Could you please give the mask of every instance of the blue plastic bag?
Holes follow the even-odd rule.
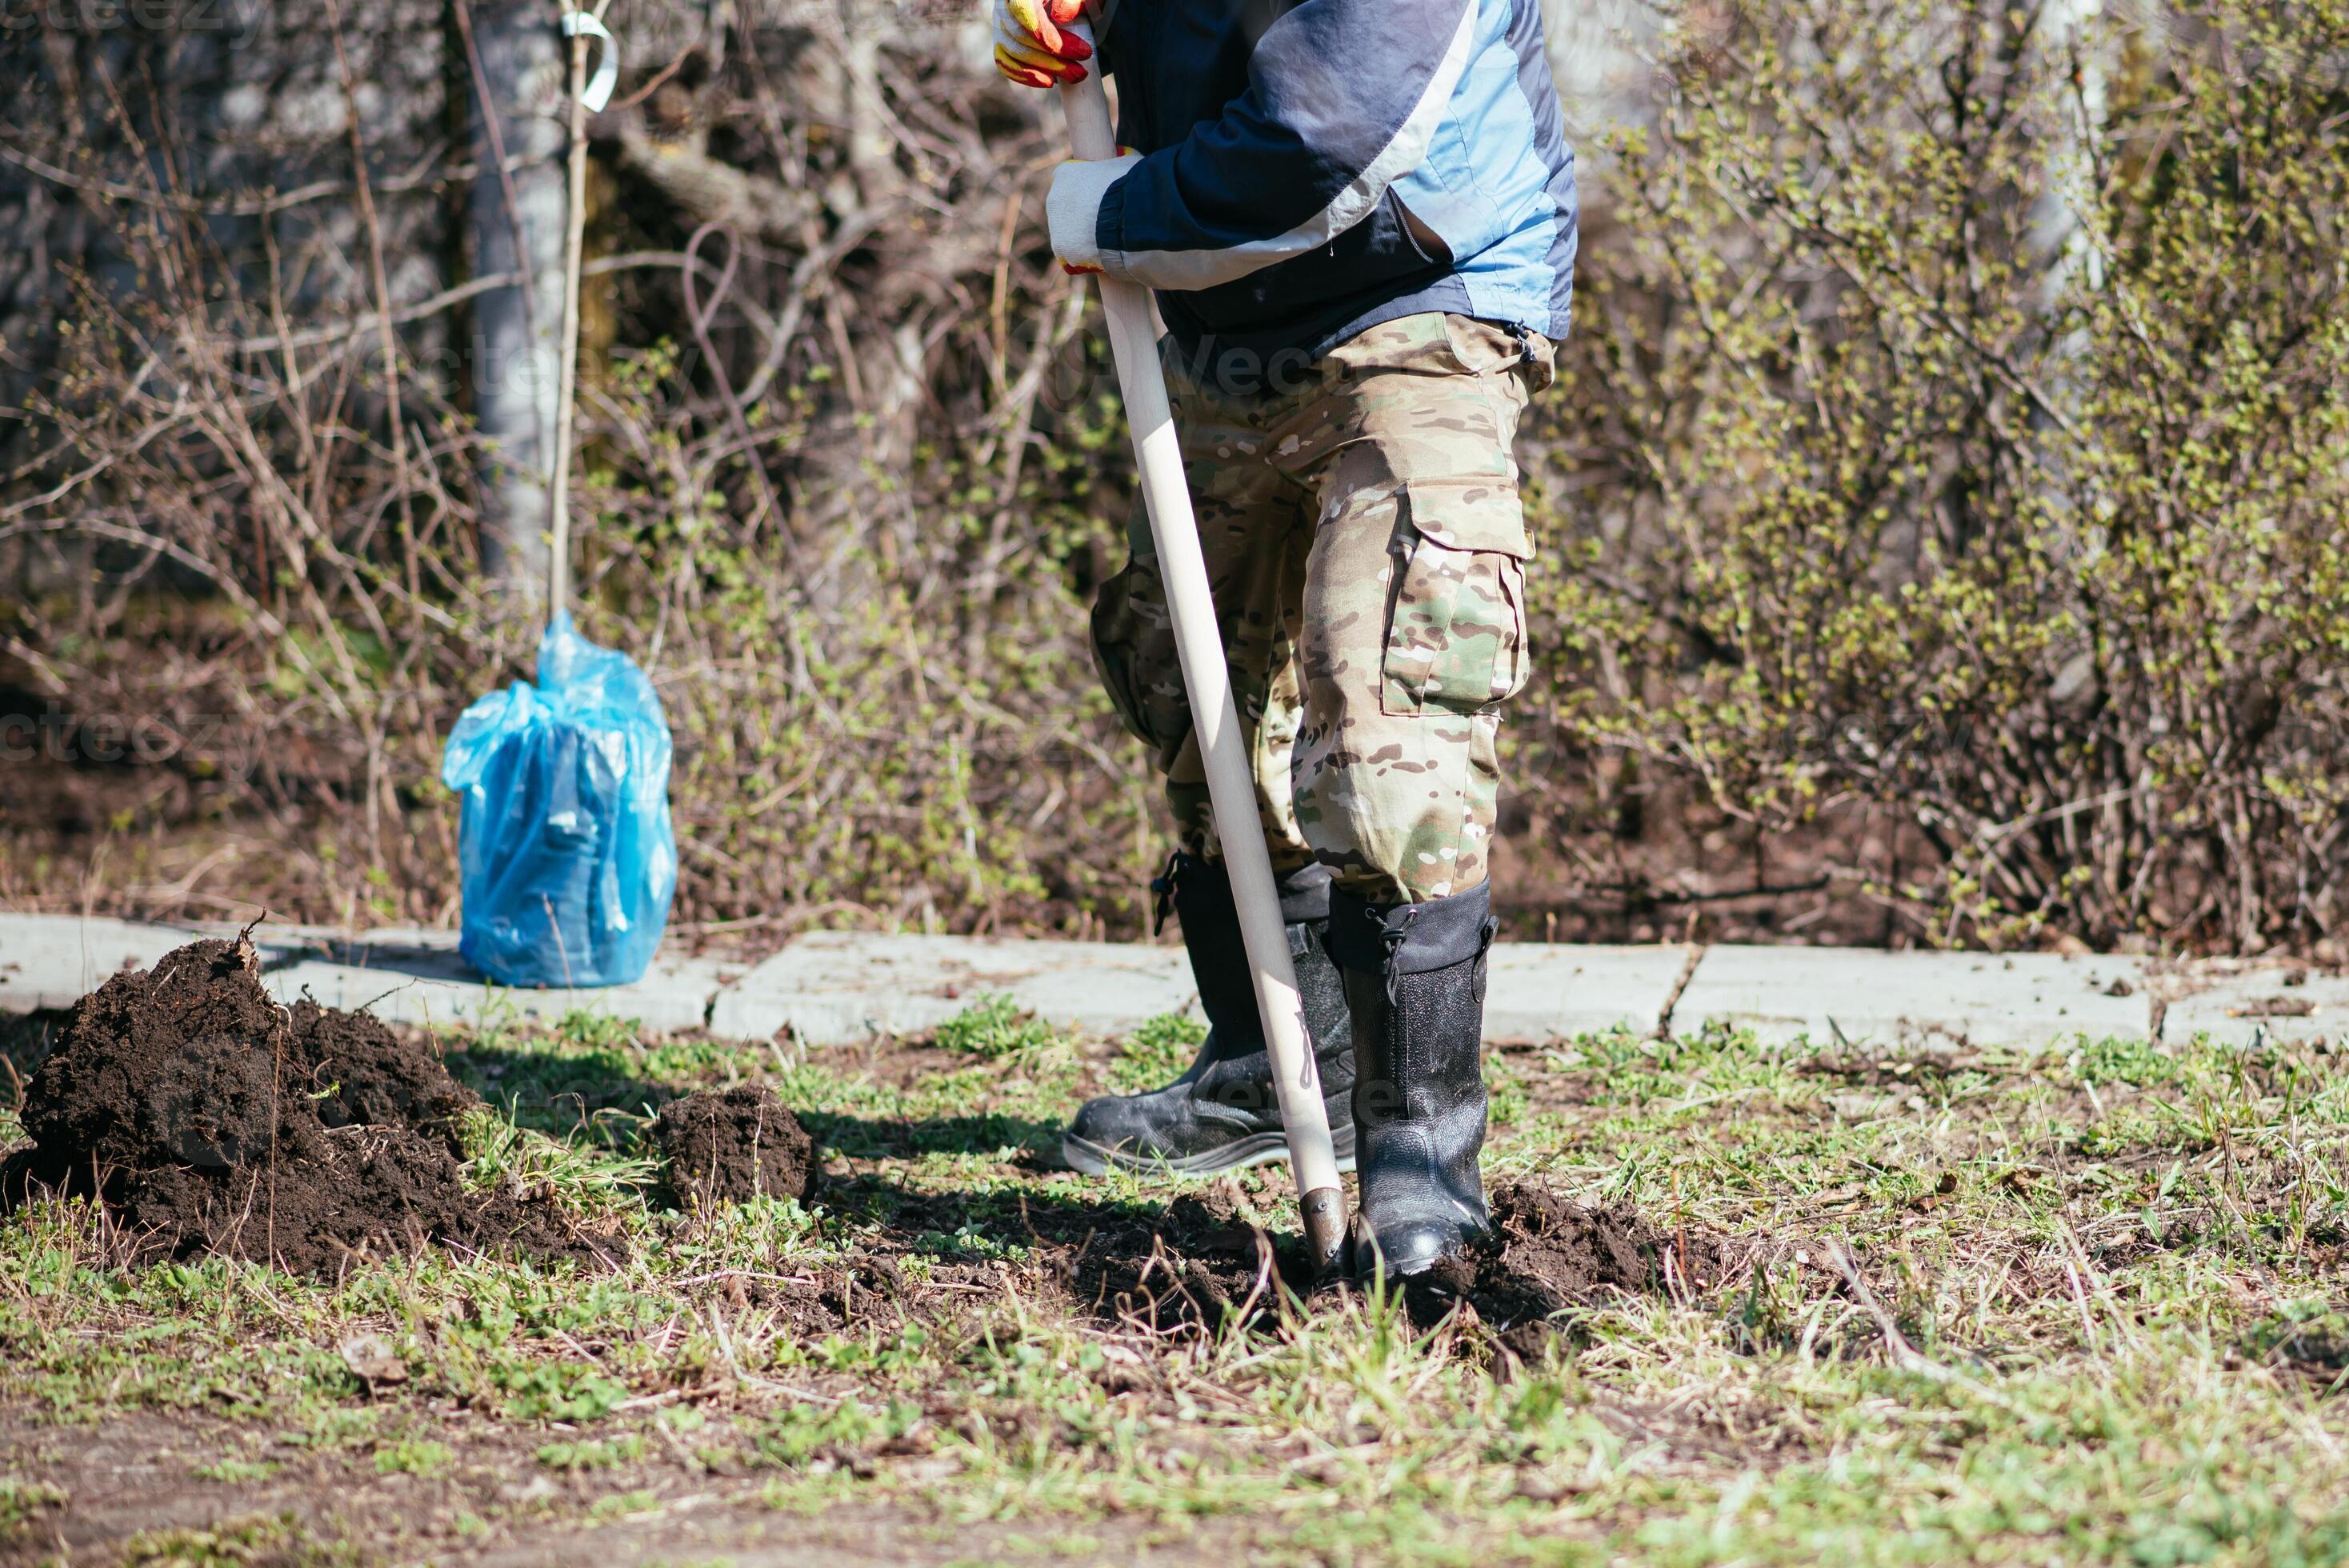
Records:
[[[678,861],[667,796],[672,742],[658,699],[647,677],[625,654],[594,645],[577,633],[567,612],[557,612],[539,645],[536,686],[523,682],[474,702],[459,719],[446,748],[440,777],[460,797],[461,954],[477,970],[512,987],[594,986],[631,983],[643,975],[661,938],[675,887]]]

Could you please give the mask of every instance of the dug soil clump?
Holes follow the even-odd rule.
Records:
[[[139,1262],[212,1253],[272,1263],[295,1273],[332,1274],[367,1256],[434,1244],[471,1252],[589,1256],[597,1249],[544,1197],[476,1189],[464,1179],[457,1119],[478,1102],[424,1047],[401,1040],[374,1017],[302,1003],[281,1008],[261,986],[257,952],[243,938],[195,942],[167,955],[151,970],[120,973],[82,999],[26,1087],[21,1123],[33,1142],[0,1165],[0,1204],[12,1207],[44,1191],[99,1196]]]
[[[681,1206],[706,1208],[762,1197],[811,1199],[820,1173],[815,1140],[772,1090],[761,1085],[696,1091],[671,1101],[657,1115],[650,1130],[651,1140],[667,1161],[668,1188]]]
[[[1185,1329],[1212,1331],[1227,1320],[1261,1324],[1277,1317],[1283,1288],[1301,1299],[1313,1294],[1319,1281],[1302,1243],[1292,1238],[1278,1244],[1242,1208],[1236,1187],[1221,1182],[1175,1198],[1155,1220],[1101,1224],[1091,1231],[1069,1275],[1081,1292],[1120,1318],[1162,1334]]]
[[[1570,1325],[1571,1309],[1603,1306],[1629,1296],[1683,1296],[1717,1280],[1722,1262],[1717,1239],[1696,1230],[1661,1231],[1627,1204],[1593,1209],[1569,1202],[1538,1182],[1526,1181],[1498,1185],[1490,1197],[1492,1229],[1464,1253],[1406,1283],[1405,1300],[1414,1320],[1427,1326],[1464,1300],[1503,1348],[1530,1360]]]
[[[1716,1282],[1722,1272],[1721,1240],[1694,1227],[1664,1232],[1625,1204],[1592,1209],[1568,1201],[1539,1182],[1497,1184],[1490,1195],[1492,1230],[1459,1256],[1402,1284],[1405,1306],[1416,1326],[1428,1329],[1465,1304],[1483,1334],[1464,1337],[1464,1346],[1486,1339],[1520,1358],[1535,1359],[1551,1341],[1570,1331],[1577,1314],[1636,1297],[1684,1297]],[[1027,1219],[1035,1241],[1081,1243],[1054,1264],[1069,1292],[1103,1312],[1163,1334],[1183,1328],[1212,1330],[1231,1317],[1257,1323],[1277,1316],[1283,1290],[1309,1302],[1327,1301],[1345,1285],[1319,1278],[1294,1236],[1277,1242],[1253,1222],[1232,1184],[1219,1183],[1177,1197],[1154,1218],[1100,1209],[1049,1220],[1040,1210]]]

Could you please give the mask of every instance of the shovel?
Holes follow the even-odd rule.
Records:
[[[1344,1202],[1313,1051],[1306,1029],[1277,889],[1257,807],[1255,788],[1232,689],[1146,295],[1134,283],[1104,275],[1097,278],[1195,727],[1209,785],[1213,815],[1237,906],[1263,1026],[1309,1253],[1319,1274],[1335,1268],[1345,1233]],[[1076,159],[1099,161],[1118,156],[1114,128],[1098,71],[1058,88]]]

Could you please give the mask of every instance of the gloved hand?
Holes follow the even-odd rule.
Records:
[[[1054,252],[1066,273],[1076,275],[1104,272],[1097,233],[1101,206],[1106,191],[1142,160],[1138,152],[1122,146],[1116,158],[1096,161],[1072,160],[1061,163],[1056,170],[1047,199],[1047,225]]]
[[[1084,38],[1064,29],[1081,15],[1084,0],[992,0],[995,63],[1001,73],[1014,83],[1040,88],[1084,79],[1087,72],[1079,62],[1091,57],[1093,50]]]

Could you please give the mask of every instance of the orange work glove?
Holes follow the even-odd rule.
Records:
[[[1064,29],[1081,16],[1085,0],[992,0],[994,58],[999,71],[1013,83],[1040,88],[1083,79],[1087,73],[1081,62],[1092,57],[1092,49],[1083,37]]]

